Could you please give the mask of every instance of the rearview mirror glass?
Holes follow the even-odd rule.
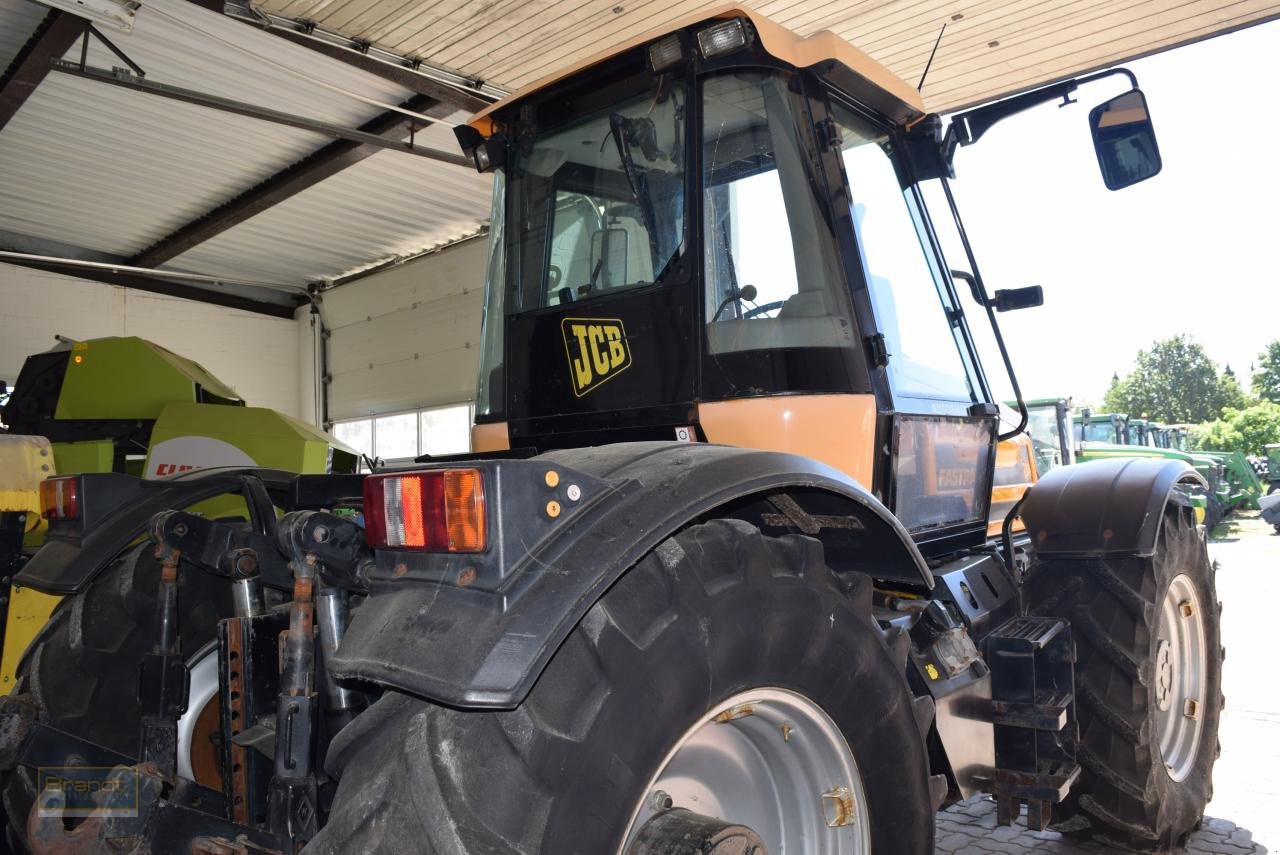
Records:
[[[1136,88],[1095,107],[1090,111],[1089,122],[1095,149],[1105,185],[1110,190],[1122,189],[1152,177],[1161,171],[1162,162],[1144,94]]]

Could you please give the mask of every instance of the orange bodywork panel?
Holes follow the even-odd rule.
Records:
[[[698,403],[698,421],[709,442],[748,448],[784,452],[807,456],[840,470],[869,490],[872,483],[876,408],[873,394],[831,394],[827,395],[782,395]]]
[[[477,452],[489,452],[510,450],[510,444],[507,422],[499,422],[497,423],[474,424],[471,431],[472,451]]]

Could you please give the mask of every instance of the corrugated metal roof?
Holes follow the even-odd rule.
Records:
[[[331,142],[324,136],[55,73],[50,73],[0,134],[0,230],[118,256],[129,256]],[[172,268],[301,284],[312,278],[334,276],[402,252],[419,251],[453,235],[474,232],[487,217],[488,181],[468,170],[393,152],[383,152],[335,184],[322,183],[165,265]],[[384,110],[332,90],[334,86],[383,103],[401,103],[413,94],[406,89],[182,0],[144,0],[131,34],[106,30],[107,35],[154,80],[354,128]],[[438,124],[416,135],[419,143],[450,151],[457,150],[450,128]],[[92,41],[88,63],[100,68],[121,64],[103,46]],[[0,0],[0,21],[25,10],[28,0]],[[328,87],[297,77],[279,66],[325,82]],[[259,61],[225,41],[272,61]],[[78,44],[66,57],[78,59]]]
[[[0,132],[0,232],[122,257],[134,254],[327,144],[319,135],[93,83],[54,72]],[[751,5],[803,35],[831,28],[910,82],[918,79],[943,23],[948,25],[923,94],[932,110],[953,108],[1277,15],[1275,0],[1189,0],[1174,5],[1163,0],[977,0],[969,5],[947,0],[749,0]],[[490,180],[462,168],[382,151],[170,260],[167,267],[294,284],[337,276],[477,232],[486,218]],[[310,19],[328,29],[513,89],[707,4],[691,0],[387,0],[267,0],[262,8],[284,16]],[[143,0],[132,33],[107,32],[155,80],[347,126],[357,126],[385,109],[410,97],[408,89],[184,0]],[[0,0],[0,67],[24,44],[46,10],[28,0]],[[419,143],[453,151],[449,129],[437,125],[419,135]],[[97,67],[120,63],[95,42],[88,58]]]
[[[382,151],[175,258],[170,267],[226,275],[259,276],[271,281],[307,281],[332,277],[366,266],[379,259],[411,254],[475,233],[488,214],[492,177],[423,158]],[[417,135],[417,143],[442,148],[455,146],[450,129],[438,126]]]
[[[748,0],[747,4],[804,36],[829,28],[913,84],[918,81],[944,22],[948,26],[923,92],[928,108],[942,112],[1280,15],[1275,0],[1139,0],[977,0]],[[262,7],[272,12],[311,20],[345,35],[459,70],[510,88],[517,88],[678,17],[709,7],[709,3],[687,0],[495,0],[481,4],[455,0],[266,0]]]
[[[48,12],[49,8],[26,0],[16,0],[0,5],[0,74],[4,71]]]

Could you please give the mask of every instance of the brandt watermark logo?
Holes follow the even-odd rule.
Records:
[[[139,775],[135,769],[126,767],[51,766],[38,768],[38,816],[87,817],[96,812],[101,816],[136,817],[139,811]]]

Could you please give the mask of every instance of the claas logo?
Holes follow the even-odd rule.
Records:
[[[561,323],[575,396],[581,397],[631,366],[631,358],[622,321],[618,319],[563,318]]]

